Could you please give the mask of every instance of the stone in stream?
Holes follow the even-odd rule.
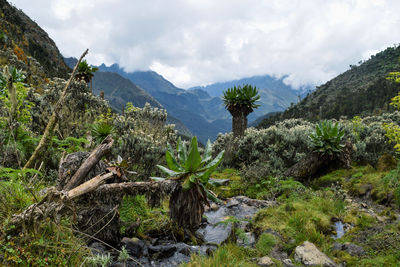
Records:
[[[226,205],[222,205],[218,210],[209,210],[204,214],[207,218],[208,224],[204,225],[197,230],[197,233],[203,236],[206,243],[219,245],[227,241],[231,235],[234,229],[232,222],[224,223],[223,222],[233,217],[239,221],[235,227],[239,227],[240,229],[245,230],[248,220],[251,219],[260,208],[265,208],[276,204],[272,201],[254,200],[244,196],[237,196],[229,199]]]

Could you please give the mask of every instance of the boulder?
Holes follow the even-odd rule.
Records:
[[[294,257],[295,260],[302,263],[307,266],[319,266],[330,267],[337,266],[330,258],[320,251],[318,249],[314,244],[307,241],[306,241],[301,245],[296,247]]]
[[[273,266],[275,264],[270,257],[266,256],[263,257],[258,259],[257,265],[258,264],[260,266],[264,267]]]

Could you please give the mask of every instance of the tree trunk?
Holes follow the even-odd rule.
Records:
[[[298,180],[304,180],[318,176],[326,173],[335,169],[342,168],[351,168],[351,155],[353,151],[351,142],[347,141],[345,146],[341,153],[337,157],[332,156],[324,155],[314,152],[311,153],[291,167],[284,172],[284,176],[292,177]]]
[[[238,112],[238,114],[232,115],[232,127],[233,137],[235,138],[237,137],[244,136],[245,131],[247,127],[247,118],[242,112]]]
[[[204,214],[204,204],[208,205],[208,201],[206,197],[199,186],[195,185],[190,189],[186,191],[179,185],[172,193],[170,197],[169,205],[170,209],[170,218],[174,221],[180,226],[188,229],[193,231],[198,228],[201,223],[203,212]]]
[[[55,106],[52,114],[46,127],[43,135],[38,145],[33,153],[25,165],[23,169],[33,168],[36,162],[40,156],[46,150],[54,129],[58,121],[59,113],[61,109],[64,104],[64,101],[66,97],[68,89],[74,78],[76,72],[81,61],[86,55],[88,52],[88,48],[81,56],[78,61],[67,83],[64,88],[58,101]]]

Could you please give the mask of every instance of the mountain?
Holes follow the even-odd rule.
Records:
[[[154,107],[165,109],[160,103],[144,90],[129,80],[114,72],[110,72],[96,71],[92,80],[93,94],[99,95],[100,91],[104,91],[104,96],[109,102],[113,109],[118,112],[122,112],[122,107],[125,107],[127,102],[131,102],[135,107],[143,107],[147,103]],[[174,117],[170,114],[168,114],[167,122],[171,124],[175,124],[175,128],[183,135],[188,136],[192,135],[189,129],[179,120]],[[64,58],[64,60],[69,67],[73,68],[76,64],[78,60],[73,57],[68,58]]]
[[[145,91],[141,88],[132,83],[131,81],[123,77],[118,74],[110,72],[103,72],[99,71],[94,73],[94,76],[92,81],[93,85],[93,94],[100,95],[100,91],[104,91],[105,98],[109,100],[110,105],[116,109],[117,111],[121,112],[123,107],[125,107],[127,102],[132,102],[134,106],[139,107],[144,107],[147,101],[151,106],[155,107],[162,108],[161,104]]]
[[[400,70],[399,60],[400,56],[400,46],[395,47],[390,47],[374,55],[369,60],[363,61],[359,61],[360,65],[351,65],[350,69],[331,80],[320,86],[313,92],[309,94],[299,103],[290,107],[282,113],[275,115],[264,120],[257,126],[260,128],[265,128],[277,121],[292,118],[303,118],[314,121],[322,119],[329,119],[333,118],[338,119],[342,116],[351,117],[358,115],[363,116],[380,113],[391,109],[390,100],[400,91],[400,85],[391,81],[386,78],[389,72]]]
[[[292,103],[298,101],[298,94],[302,91],[297,91],[283,83],[283,79],[277,79],[267,75],[263,76],[257,76],[249,78],[210,85],[205,87],[196,87],[186,90],[177,87],[160,75],[153,71],[138,71],[129,73],[125,72],[117,63],[110,66],[103,64],[98,67],[103,71],[108,71],[117,73],[130,80],[148,92],[164,106],[170,114],[182,121],[190,130],[195,135],[203,142],[209,139],[214,140],[219,132],[227,132],[231,130],[231,116],[224,106],[220,96],[224,90],[235,85],[240,85],[246,83],[254,85],[260,89],[261,101],[261,107],[253,112],[249,117],[249,121],[255,120],[258,117],[271,112],[282,111]]]
[[[115,72],[128,79],[145,90],[161,103],[163,107],[167,109],[168,113],[179,120],[204,144],[208,139],[214,140],[219,132],[226,132],[230,131],[231,125],[230,118],[221,119],[217,115],[210,116],[209,107],[203,103],[208,101],[211,97],[204,91],[205,97],[200,99],[198,91],[191,91],[178,88],[170,82],[160,75],[153,71],[140,71],[129,73],[126,72],[116,64],[109,66],[103,64],[98,67],[102,71]],[[220,105],[220,108],[223,109],[219,102],[215,105]]]
[[[261,106],[248,116],[249,122],[253,121],[257,118],[271,112],[279,111],[283,111],[293,103],[297,103],[305,91],[309,91],[313,88],[309,86],[304,87],[299,90],[294,90],[291,86],[287,85],[283,82],[286,77],[279,78],[275,78],[268,75],[264,75],[262,76],[255,76],[246,78],[213,84],[206,86],[200,86],[191,88],[188,90],[202,90],[208,93],[212,97],[221,97],[221,96],[225,90],[234,86],[248,84],[255,86],[259,90],[260,98],[261,96],[259,103]],[[227,116],[227,112],[223,115]],[[215,111],[211,114],[216,114]],[[221,105],[222,101],[220,101]]]
[[[2,50],[10,48],[18,58],[20,60],[28,64],[27,56],[30,56],[36,59],[41,65],[48,77],[60,77],[65,78],[70,70],[64,62],[63,58],[54,42],[45,31],[20,10],[11,5],[5,0],[0,0],[0,39],[4,44]]]

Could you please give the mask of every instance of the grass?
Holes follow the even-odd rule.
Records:
[[[246,249],[232,244],[227,244],[220,247],[209,257],[193,254],[189,263],[183,264],[179,266],[184,267],[220,267],[224,266],[235,267],[257,267],[258,265],[252,262],[250,258],[257,256],[257,253],[253,250]]]
[[[55,223],[50,219],[37,222],[34,229],[26,229],[17,235],[6,235],[6,231],[13,226],[8,224],[13,214],[17,214],[30,205],[41,200],[39,192],[45,185],[39,184],[29,187],[25,181],[25,177],[19,177],[15,176],[7,177],[3,173],[3,178],[8,178],[0,182],[0,216],[3,220],[0,223],[0,256],[0,265],[11,266],[75,266],[80,265],[84,258],[90,255],[90,251],[87,249],[84,241],[74,235],[70,221],[66,218],[61,219],[60,223]]]

